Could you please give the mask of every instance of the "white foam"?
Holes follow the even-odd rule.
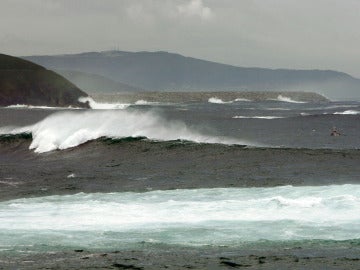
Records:
[[[360,111],[352,110],[345,110],[347,111],[340,112],[336,112],[333,114],[344,115],[356,115],[360,114]]]
[[[359,107],[359,105],[354,105],[344,104],[340,104],[338,105],[333,105],[327,106],[323,108],[318,108],[321,109],[329,109],[344,108],[352,108]]]
[[[79,102],[86,103],[87,101],[91,109],[104,110],[125,109],[131,105],[132,104],[126,103],[99,103],[95,101],[90,97],[80,97],[79,100]]]
[[[238,102],[251,102],[251,100],[243,98],[237,98],[233,101]]]
[[[135,102],[135,105],[155,105],[160,103],[157,102],[151,102],[144,100],[139,100]]]
[[[210,103],[219,104],[229,104],[234,102],[232,101],[226,101],[226,102],[219,98],[215,97],[212,97],[208,99],[209,104]]]
[[[37,106],[21,104],[16,104],[18,105],[10,105],[5,108],[18,109],[36,109],[53,110],[77,109],[81,109],[81,108],[69,106],[67,107],[59,107],[41,106]]]
[[[231,118],[238,119],[263,119],[267,120],[278,119],[284,118],[286,117],[274,116],[234,116]]]
[[[149,111],[107,110],[88,110],[85,111],[57,112],[47,117],[43,120],[31,126],[19,128],[13,128],[7,127],[0,129],[0,134],[15,134],[27,132],[32,134],[33,140],[29,148],[40,153],[60,149],[64,149],[77,146],[88,141],[103,137],[115,138],[134,137],[146,137],[152,140],[186,140],[201,143],[215,143],[230,144],[255,145],[254,143],[228,138],[205,135],[200,132],[191,129],[182,122],[178,121],[167,121],[155,112]]]
[[[297,103],[299,104],[304,103],[308,103],[303,101],[298,101],[294,100],[289,97],[284,96],[280,95],[278,95],[277,99],[274,100],[278,101],[292,103]]]
[[[228,101],[224,101],[221,99],[216,97],[212,97],[208,99],[209,104],[210,103],[217,104],[231,104],[235,102],[251,102],[251,100],[243,98],[237,98],[234,100]]]
[[[287,108],[273,107],[268,107],[270,108],[266,108],[263,110],[267,110],[282,111],[288,111],[292,109]]]
[[[225,188],[163,191],[153,191],[145,193],[116,193],[104,194],[100,193],[45,197],[13,200],[0,203],[0,237],[3,245],[27,244],[27,236],[34,243],[44,243],[44,236],[49,243],[64,244],[78,244],[83,241],[95,248],[99,245],[126,245],[133,242],[150,241],[172,244],[235,244],[245,241],[256,241],[261,239],[274,240],[292,240],[315,239],[337,240],[360,239],[360,185],[304,187],[287,186],[268,188]]]

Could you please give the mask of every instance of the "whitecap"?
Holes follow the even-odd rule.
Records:
[[[286,117],[274,116],[234,116],[231,118],[236,119],[263,119],[267,120],[278,119],[284,118]]]
[[[333,114],[338,115],[356,115],[360,114],[360,111],[352,110],[345,110],[347,111],[340,112],[336,112]]]
[[[82,108],[70,106],[66,107],[60,107],[42,106],[38,106],[22,104],[15,104],[17,105],[12,105],[6,106],[6,108],[15,109],[36,109],[53,110],[60,110],[77,109],[82,109]]]
[[[132,104],[126,103],[99,103],[94,100],[90,97],[80,97],[79,100],[79,102],[86,103],[88,103],[91,109],[103,110],[120,109],[125,109],[131,105]]]
[[[233,101],[238,102],[251,102],[251,100],[244,98],[237,98]]]
[[[221,99],[216,97],[212,97],[208,99],[209,104],[210,103],[219,104],[230,104],[234,102],[232,101],[224,101]]]
[[[289,97],[284,96],[280,95],[278,95],[277,99],[272,99],[272,100],[284,102],[293,103],[299,103],[297,104],[308,103],[303,101],[298,101],[294,100]]]
[[[0,129],[0,134],[8,134],[31,133],[33,139],[30,148],[40,153],[60,149],[65,149],[77,146],[88,141],[97,139],[101,137],[115,138],[138,137],[145,137],[152,140],[159,140],[163,141],[174,140],[185,140],[200,143],[211,143],[230,144],[251,145],[256,146],[257,144],[232,138],[212,136],[204,134],[196,130],[191,129],[187,125],[180,121],[168,121],[155,112],[149,111],[107,110],[88,110],[84,111],[58,112],[48,116],[41,121],[33,125],[19,128],[15,127],[5,127]]]

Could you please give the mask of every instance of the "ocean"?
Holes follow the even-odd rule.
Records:
[[[282,95],[275,99],[255,101],[241,98],[225,101],[215,95],[206,101],[160,102],[141,99],[130,104],[115,100],[108,102],[89,100],[91,109],[35,107],[22,105],[0,108],[0,252],[5,256],[75,250],[107,251],[111,250],[138,251],[151,247],[173,248],[199,250],[206,248],[221,249],[225,247],[232,249],[275,247],[323,249],[327,247],[345,247],[355,251],[360,247],[360,101],[315,102],[296,100]]]

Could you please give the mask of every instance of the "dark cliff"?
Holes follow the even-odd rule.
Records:
[[[65,107],[69,106],[84,107],[88,105],[78,102],[79,97],[88,95],[66,79],[54,72],[46,69],[41,66],[20,58],[14,57],[8,55],[0,54],[0,106],[4,106],[20,104],[39,106],[48,106]]]

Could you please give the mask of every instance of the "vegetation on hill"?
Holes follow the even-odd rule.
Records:
[[[6,106],[20,104],[39,106],[52,106],[65,107],[69,106],[84,107],[88,105],[78,102],[79,97],[88,95],[73,84],[64,78],[52,71],[48,70],[43,67],[20,58],[14,57],[8,55],[0,54],[0,106]]]

